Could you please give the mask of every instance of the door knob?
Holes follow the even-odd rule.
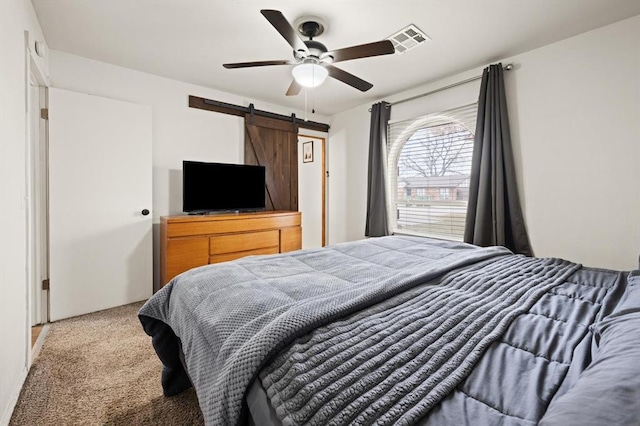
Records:
[[[149,215],[149,213],[150,213],[148,209],[143,209],[141,212],[142,215],[145,216]]]

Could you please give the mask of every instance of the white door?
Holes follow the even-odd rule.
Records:
[[[318,248],[325,245],[323,236],[325,215],[324,214],[324,188],[325,173],[324,168],[324,139],[312,136],[298,135],[298,202],[299,210],[302,214],[302,248]]]
[[[152,293],[152,216],[149,212],[152,204],[152,152],[151,107],[57,89],[49,89],[49,164],[50,276],[50,319],[53,321],[147,299]]]

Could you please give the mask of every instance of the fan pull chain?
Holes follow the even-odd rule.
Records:
[[[305,121],[308,121],[308,114],[307,97],[307,92],[308,90],[305,86],[304,90],[305,100]]]

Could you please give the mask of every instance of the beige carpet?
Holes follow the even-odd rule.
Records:
[[[171,398],[163,397],[160,381],[161,364],[151,346],[151,338],[144,333],[136,315],[142,303],[138,303],[61,321],[52,324],[40,353],[29,373],[9,425],[199,425],[204,423],[193,389]]]

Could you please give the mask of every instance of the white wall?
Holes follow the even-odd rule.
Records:
[[[329,206],[328,215],[329,234],[328,243],[331,244],[363,238],[365,229],[368,150],[370,120],[368,111],[369,105],[364,105],[337,115],[333,116],[329,136],[328,162],[330,190],[328,194],[328,202]]]
[[[240,117],[192,108],[188,108],[188,96],[193,95],[244,106],[254,103],[255,108],[288,115],[293,113],[302,118],[304,112],[291,110],[278,106],[203,87],[148,74],[58,51],[52,51],[50,66],[52,86],[74,91],[152,106],[153,134],[153,218],[156,225],[154,248],[155,255],[154,282],[158,282],[158,235],[157,226],[160,216],[182,213],[182,160],[193,160],[236,163],[244,163],[244,120]],[[313,115],[313,121],[328,123],[328,117]]]
[[[30,47],[36,41],[45,41],[31,2],[23,0],[1,0],[0,5],[0,198],[0,302],[0,424],[7,424],[26,374],[28,362],[28,331],[30,323],[27,317],[27,299],[28,289],[26,271],[26,227],[25,192],[26,179],[25,148],[27,143],[26,98],[26,68],[27,58],[24,31],[29,31]],[[46,75],[48,66],[46,60],[40,64]]]
[[[518,136],[522,166],[518,178],[522,183],[525,214],[533,248],[537,255],[562,257],[589,265],[618,269],[637,268],[640,251],[640,16],[623,21],[514,58],[513,62],[521,65],[509,80],[507,87],[511,102],[510,113],[513,134]]]
[[[640,15],[501,61],[517,65],[505,78],[518,182],[529,234],[535,255],[542,257],[557,256],[588,265],[616,269],[637,268],[640,251],[640,166]],[[330,160],[333,184],[330,205],[339,207],[332,211],[331,229],[332,243],[363,238],[366,213],[366,196],[369,105],[364,105],[332,117]],[[384,99],[391,102],[425,92],[481,74],[482,68],[477,68]],[[464,99],[468,97],[454,90],[423,98],[418,101],[429,112],[447,97]],[[407,115],[407,103],[392,109],[392,114]]]
[[[322,183],[324,178],[323,163],[323,139],[316,137],[305,136],[298,136],[298,183],[299,187],[298,200],[298,208],[302,215],[302,249],[322,247],[322,230],[323,232],[322,222],[323,204]],[[303,158],[304,144],[309,142],[312,144],[313,152],[313,161],[305,162]]]

